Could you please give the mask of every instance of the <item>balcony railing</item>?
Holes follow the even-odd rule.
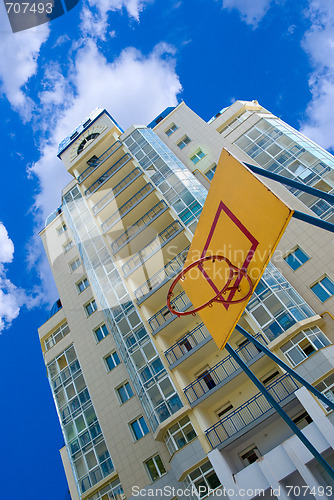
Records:
[[[111,248],[114,254],[121,249],[124,245],[128,243],[137,235],[148,225],[168,209],[168,207],[165,201],[162,200],[149,210],[146,214],[136,221],[136,223],[129,228],[124,231],[111,245]]]
[[[212,368],[206,371],[205,374],[184,388],[184,392],[190,404],[192,404],[205,394],[224,381],[241,368],[231,355],[228,355]],[[246,342],[243,346],[236,350],[240,356],[245,362],[249,361],[258,355],[261,351],[250,342]],[[256,337],[259,341],[265,344],[267,343],[264,337],[260,333]]]
[[[169,365],[171,365],[175,362],[180,359],[193,349],[197,345],[205,339],[211,337],[209,332],[202,322],[201,324],[189,332],[177,342],[174,344],[167,350],[164,353]]]
[[[95,170],[105,161],[115,152],[123,145],[120,141],[117,141],[111,145],[104,153],[93,162],[79,175],[78,180],[79,184],[80,184]]]
[[[183,227],[179,221],[174,221],[162,231],[143,248],[138,252],[131,257],[122,267],[125,276],[127,276],[137,268],[143,264],[147,259],[159,250],[174,237],[183,230]]]
[[[114,225],[124,216],[128,213],[136,206],[146,197],[155,190],[152,184],[148,183],[143,187],[133,196],[124,204],[109,217],[101,226],[102,230],[104,233],[108,230]]]
[[[155,291],[177,274],[177,273],[181,271],[189,249],[189,245],[177,255],[163,267],[160,269],[141,286],[135,290],[134,294],[137,300],[137,304],[139,304],[145,300],[146,296],[153,291]]]
[[[213,449],[222,444],[231,437],[244,430],[251,424],[269,412],[273,408],[262,393],[258,393],[238,408],[214,425],[205,431],[206,436]],[[299,388],[293,378],[286,373],[266,388],[278,403],[282,403]]]
[[[142,171],[137,167],[133,170],[126,176],[112,189],[97,203],[93,206],[92,210],[95,216],[99,212],[113,200],[122,192],[133,182],[142,175]]]
[[[167,323],[176,318],[176,316],[171,313],[166,306],[164,306],[148,320],[148,322],[152,330],[153,335]],[[184,291],[177,295],[171,302],[171,306],[177,310],[184,311],[190,307],[191,303],[185,292]]]
[[[88,197],[90,196],[104,184],[114,175],[126,164],[130,161],[132,157],[129,153],[128,153],[124,155],[113,165],[100,177],[85,191],[85,196]]]

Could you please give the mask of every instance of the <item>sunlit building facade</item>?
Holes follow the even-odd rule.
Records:
[[[239,159],[328,192],[334,189],[334,157],[255,102],[237,101],[206,122],[183,103],[167,109],[147,126],[132,126],[124,132],[106,110],[96,110],[60,144],[58,156],[73,179],[62,191],[62,206],[49,216],[41,235],[60,297],[39,332],[49,379],[65,441],[61,454],[72,499],[106,500],[148,496],[175,498],[204,498],[208,496],[288,498],[301,487],[317,493],[329,492],[333,482],[225,351],[219,350],[198,315],[177,318],[168,311],[165,297],[172,280],[181,270],[223,147]],[[334,291],[333,234],[294,219],[289,225],[239,323],[322,392],[334,401]],[[229,342],[328,462],[334,466],[334,414],[240,334],[234,331]],[[293,208],[334,223],[333,207],[321,199],[264,179],[265,183]],[[181,287],[172,300],[174,307],[186,311],[191,305]]]

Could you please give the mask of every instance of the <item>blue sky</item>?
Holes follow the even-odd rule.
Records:
[[[328,149],[334,150],[334,4],[332,0],[81,0],[73,10],[60,18],[36,28],[13,34],[1,2],[0,7],[0,101],[2,149],[2,193],[0,209],[0,328],[2,413],[1,500],[59,500],[65,498],[66,483],[58,451],[63,442],[46,376],[36,328],[45,321],[48,309],[57,296],[37,233],[42,229],[46,216],[60,204],[60,190],[70,179],[56,156],[58,143],[96,107],[106,107],[124,129],[133,123],[148,123],[167,106],[174,106],[182,99],[206,120],[237,99],[248,100],[254,99]]]

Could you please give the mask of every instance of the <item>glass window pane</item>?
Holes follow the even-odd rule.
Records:
[[[139,421],[141,425],[142,429],[144,433],[145,434],[149,433],[149,430],[145,421],[143,417],[140,417]]]
[[[311,287],[312,290],[323,303],[328,298],[330,297],[329,293],[318,283]]]

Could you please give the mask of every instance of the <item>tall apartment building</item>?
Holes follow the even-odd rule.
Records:
[[[167,109],[148,126],[132,126],[124,132],[106,110],[97,110],[60,144],[58,156],[74,179],[62,191],[62,206],[49,216],[41,235],[60,296],[39,332],[47,370],[66,445],[60,452],[73,499],[103,500],[150,496],[176,498],[204,498],[208,495],[247,498],[263,497],[284,499],[293,497],[316,498],[330,497],[332,481],[224,349],[220,352],[198,315],[176,318],[166,308],[166,295],[172,279],[182,268],[222,147],[239,159],[328,192],[334,190],[334,157],[255,102],[237,101],[206,123],[183,103]],[[326,395],[334,401],[334,289],[333,234],[292,219],[239,324]],[[235,330],[229,342],[328,462],[334,466],[334,414]],[[334,206],[313,196],[264,179],[265,183],[294,209],[334,222]],[[172,300],[176,309],[187,310],[191,305],[181,287]]]

